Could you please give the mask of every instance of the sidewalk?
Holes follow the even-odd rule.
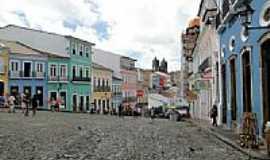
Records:
[[[245,154],[249,156],[253,159],[268,160],[270,160],[270,158],[267,154],[267,150],[265,144],[264,146],[260,146],[259,149],[247,149],[240,147],[239,135],[235,133],[228,129],[226,129],[220,126],[218,127],[212,127],[210,123],[206,121],[201,121],[203,120],[197,121],[192,119],[188,120],[192,122],[192,123],[205,130],[220,140],[234,148]]]

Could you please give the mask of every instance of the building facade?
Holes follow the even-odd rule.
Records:
[[[113,71],[105,67],[95,63],[93,63],[93,72],[92,76],[93,82],[93,100],[92,102],[94,106],[94,110],[101,114],[108,113],[110,109],[111,111],[112,109],[112,90],[111,92],[112,86],[112,73]]]
[[[118,113],[118,108],[120,105],[120,103],[121,105],[123,100],[122,95],[122,79],[118,78],[113,76],[112,81],[112,106],[114,110]]]
[[[48,83],[48,96],[50,100],[58,98],[62,98],[63,103],[61,108],[65,111],[85,111],[89,108],[90,104],[91,88],[91,74],[92,52],[93,43],[82,40],[71,36],[66,36],[22,27],[11,25],[5,26],[7,27],[0,28],[0,37],[9,40],[14,40],[19,41],[31,47],[44,52],[50,53],[57,57],[61,57],[64,59],[54,58],[55,57],[49,58],[48,67],[49,78]]]
[[[9,50],[7,46],[5,44],[1,43],[0,44],[0,96],[3,96],[7,94],[8,92],[8,71],[9,55]]]
[[[122,87],[123,103],[124,107],[129,108],[135,108],[135,106],[137,102],[137,71],[135,67],[135,64],[136,60],[131,58],[122,56],[120,60],[121,73],[123,81]]]
[[[191,83],[190,88],[193,92],[197,94],[197,98],[193,100],[192,115],[195,118],[211,121],[210,114],[211,109],[214,104],[219,105],[219,96],[218,92],[219,84],[219,80],[218,76],[219,72],[218,68],[219,68],[218,58],[219,48],[219,42],[218,35],[216,30],[216,26],[217,22],[216,19],[218,12],[217,6],[215,0],[202,0],[200,6],[198,13],[198,17],[201,19],[200,30],[195,47],[192,54],[192,62],[193,72],[191,78]],[[219,124],[221,124],[221,118],[219,118]],[[222,110],[219,106],[218,111]]]
[[[47,69],[46,71],[47,66],[48,56],[45,54],[36,50],[30,48],[18,42],[1,40],[0,43],[4,44],[9,49],[8,60],[9,58],[8,73],[9,77],[8,84],[8,93],[16,97],[18,97],[22,93],[28,94],[32,96],[35,94],[38,96],[39,101],[38,108],[41,109],[47,109],[48,94],[47,81]]]
[[[260,136],[262,136],[265,123],[270,120],[270,107],[268,102],[270,89],[269,88],[269,77],[270,69],[269,65],[270,37],[269,27],[267,28],[263,28],[270,25],[270,2],[267,0],[254,1],[226,0],[222,0],[219,4],[221,11],[221,24],[218,29],[220,37],[221,48],[220,52],[221,58],[222,88],[221,92],[222,98],[222,105],[224,106],[226,114],[226,122],[228,127],[234,129],[238,130],[241,126],[244,114],[247,113],[254,113],[256,116],[258,132]]]

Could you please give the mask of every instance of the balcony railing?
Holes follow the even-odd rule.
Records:
[[[48,79],[50,81],[68,81],[68,77],[66,76],[49,76]]]
[[[102,87],[103,86],[99,87],[94,87],[94,92],[111,92],[111,88],[106,86]]]
[[[91,78],[89,77],[72,77],[72,81],[85,82],[91,82]]]
[[[12,79],[27,78],[31,78],[29,79],[35,78],[40,79],[40,78],[42,79],[46,77],[46,73],[44,72],[34,72],[26,73],[22,71],[9,71],[9,77]]]
[[[136,102],[137,101],[137,97],[124,97],[123,99],[123,103]]]

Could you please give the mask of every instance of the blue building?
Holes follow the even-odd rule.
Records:
[[[118,108],[120,105],[120,103],[121,105],[123,100],[122,97],[122,90],[121,85],[122,87],[122,81],[123,83],[122,79],[118,78],[114,76],[112,78],[112,106],[118,113]]]
[[[226,113],[224,118],[228,127],[236,130],[240,128],[242,123],[244,113],[246,112],[255,113],[257,121],[259,135],[262,136],[265,123],[270,120],[270,102],[269,104],[270,93],[270,29],[266,27],[270,25],[270,0],[219,0],[218,2],[220,9],[221,24],[219,25],[218,30],[220,37],[221,68],[222,86],[222,104]]]
[[[39,109],[47,109],[48,96],[47,79],[47,67],[48,55],[39,51],[33,49],[21,43],[17,42],[0,40],[0,42],[9,48],[9,61],[8,68],[9,74],[8,87],[8,91],[11,95],[18,96],[22,93],[30,93],[32,97],[33,95],[38,93],[39,103]]]

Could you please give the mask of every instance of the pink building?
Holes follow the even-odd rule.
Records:
[[[122,56],[120,61],[121,71],[120,70],[122,77],[123,81],[122,85],[123,103],[124,107],[129,109],[134,108],[137,102],[137,96],[136,98],[137,90],[137,71],[135,67],[135,64],[136,60],[128,57],[126,57]]]

